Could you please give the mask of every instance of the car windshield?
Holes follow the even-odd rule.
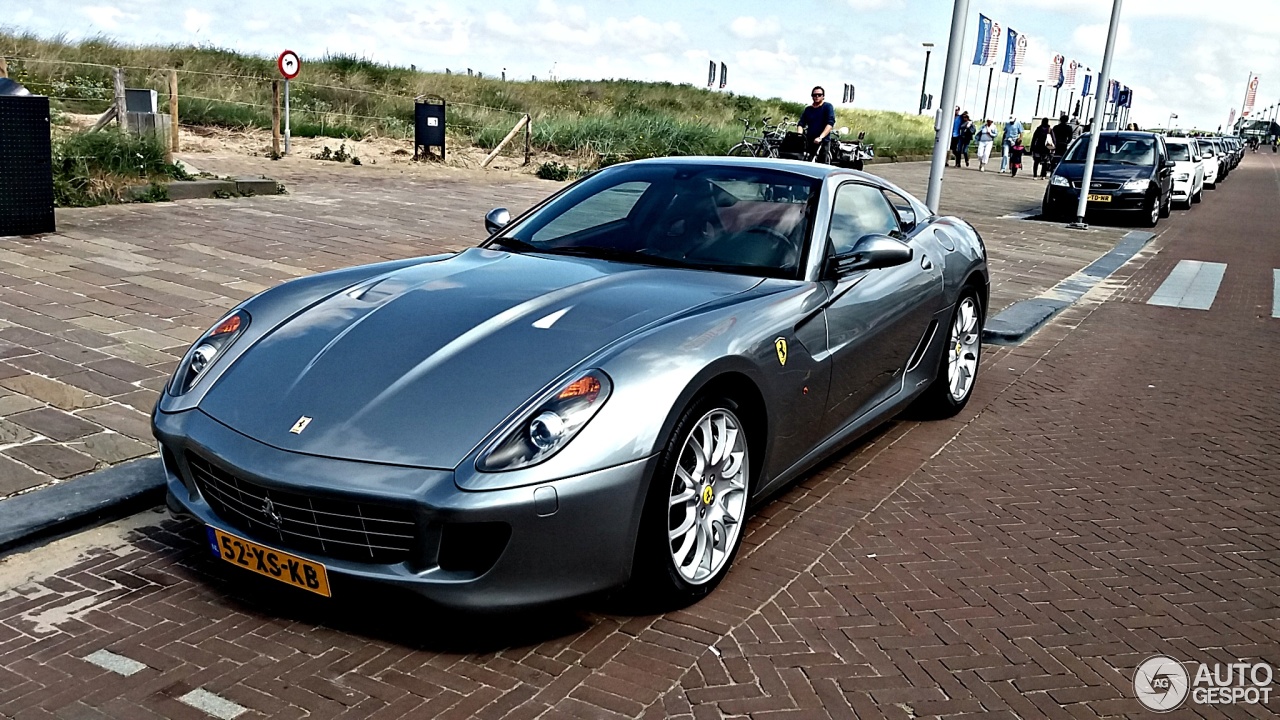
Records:
[[[1202,155],[1212,157],[1216,155],[1215,150],[1212,143],[1202,141],[1198,143],[1198,145]]]
[[[1168,143],[1167,146],[1170,159],[1176,161],[1188,161],[1192,160],[1189,146],[1183,143]]]
[[[1155,152],[1154,141],[1149,138],[1108,135],[1100,135],[1094,163],[1103,164],[1115,164],[1152,165],[1155,160]],[[1084,163],[1087,155],[1089,140],[1088,135],[1083,135],[1073,146],[1063,161]]]
[[[492,239],[488,245],[516,251],[569,255],[643,264],[715,270],[770,277],[799,278],[805,240],[809,235],[821,180],[785,171],[735,166],[647,163],[608,168],[583,180]]]

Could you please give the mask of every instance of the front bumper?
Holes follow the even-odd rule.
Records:
[[[1146,191],[1099,190],[1092,193],[1111,197],[1110,201],[1103,202],[1097,201],[1089,201],[1086,206],[1088,212],[1133,212],[1148,211],[1147,200]],[[1046,200],[1052,206],[1074,208],[1078,202],[1079,196],[1079,190],[1071,187],[1049,185],[1046,194]]]
[[[1179,181],[1175,180],[1172,185],[1171,194],[1174,200],[1185,201],[1190,198],[1193,184],[1191,180],[1183,181]]]
[[[338,595],[343,577],[375,581],[408,589],[443,606],[466,610],[505,610],[548,604],[618,587],[629,578],[646,483],[657,457],[645,458],[610,468],[508,490],[466,491],[456,488],[451,471],[392,466],[316,457],[280,450],[248,438],[195,409],[179,414],[154,413],[153,430],[161,444],[170,510],[194,520],[325,565]],[[233,523],[218,514],[196,484],[189,458],[193,456],[254,487],[285,493],[309,494],[321,499],[394,506],[409,512],[415,527],[412,548],[401,561],[388,563],[362,562],[301,549],[260,523],[247,530],[243,516]],[[451,528],[479,526],[488,527],[509,526],[509,537],[495,559],[478,570],[445,569],[442,562]]]

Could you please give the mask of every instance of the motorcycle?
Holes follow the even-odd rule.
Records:
[[[849,128],[843,127],[838,129],[839,137],[833,140],[831,150],[831,164],[841,167],[859,170],[863,170],[865,162],[874,158],[874,145],[865,142],[866,131],[859,133],[855,140],[845,140],[844,136],[849,133]]]

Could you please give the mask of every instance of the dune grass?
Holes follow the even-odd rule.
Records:
[[[371,136],[412,138],[415,96],[444,98],[449,143],[492,149],[524,113],[531,115],[533,149],[564,155],[594,156],[605,162],[665,155],[722,154],[743,138],[741,118],[797,119],[804,104],[713,91],[693,86],[623,80],[553,81],[421,72],[343,54],[318,58],[303,58],[303,72],[290,88],[292,134],[355,139]],[[169,68],[179,70],[179,116],[182,124],[267,128],[271,125],[271,81],[279,78],[273,58],[254,56],[216,47],[126,45],[101,37],[77,42],[0,30],[0,54],[9,57],[10,75],[35,91],[55,98],[55,107],[70,112],[101,112],[109,105],[112,93],[111,67],[125,66],[127,86],[156,88],[165,105]],[[838,125],[867,133],[867,139],[897,155],[927,153],[933,139],[928,118],[893,112],[837,108]]]
[[[159,188],[158,181],[189,178],[179,167],[165,161],[165,147],[155,137],[126,134],[112,127],[95,133],[81,132],[62,135],[54,142],[52,154],[55,204],[60,207],[92,206],[121,201],[126,186],[148,182]],[[158,194],[152,194],[151,199],[164,199]]]

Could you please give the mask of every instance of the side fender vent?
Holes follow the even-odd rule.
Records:
[[[934,319],[929,325],[912,354],[907,366],[906,371],[911,372],[915,370],[923,358],[927,349],[931,344],[939,326],[938,320]]]

